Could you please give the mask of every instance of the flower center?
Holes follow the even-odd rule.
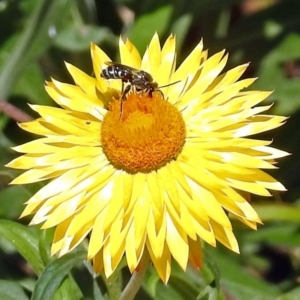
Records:
[[[119,100],[113,100],[110,104],[109,109],[103,120],[101,131],[101,139],[103,150],[109,160],[116,168],[124,170],[129,173],[133,173],[142,172],[146,173],[158,169],[177,157],[181,151],[185,142],[186,133],[185,124],[181,114],[178,109],[164,99],[161,92],[157,91],[152,94],[152,97],[145,93],[133,93],[129,94],[123,104],[123,111],[121,115],[121,104]]]

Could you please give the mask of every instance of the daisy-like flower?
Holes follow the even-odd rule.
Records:
[[[74,249],[85,237],[89,236],[87,258],[92,260],[96,272],[104,271],[108,278],[115,270],[124,255],[131,273],[138,268],[143,253],[148,253],[160,277],[166,283],[170,275],[172,258],[185,270],[189,261],[199,269],[202,260],[201,240],[215,247],[217,240],[235,252],[239,252],[238,244],[232,230],[229,213],[253,229],[262,221],[249,203],[249,193],[269,197],[269,190],[284,190],[282,184],[260,169],[274,169],[274,159],[284,156],[288,153],[270,147],[270,141],[251,139],[247,136],[276,128],[284,123],[285,117],[261,114],[271,105],[254,107],[271,93],[262,91],[241,91],[253,83],[255,79],[240,79],[248,65],[243,65],[222,73],[227,61],[227,55],[222,51],[210,57],[200,42],[182,64],[176,69],[175,38],[170,36],[161,49],[158,36],[154,35],[142,59],[132,42],[128,41],[119,43],[121,63],[134,69],[147,71],[159,86],[175,83],[151,93],[132,87],[123,102],[121,111],[122,80],[116,79],[104,79],[100,75],[111,59],[93,43],[91,49],[94,71],[94,76],[89,76],[70,64],[65,64],[76,85],[63,83],[53,79],[45,85],[47,92],[61,108],[34,105],[30,107],[42,116],[31,122],[20,124],[23,129],[44,137],[14,148],[23,155],[9,163],[9,167],[28,170],[14,180],[12,184],[23,184],[51,180],[27,202],[22,217],[34,214],[31,224],[43,223],[42,228],[57,227],[51,251],[62,255]]]

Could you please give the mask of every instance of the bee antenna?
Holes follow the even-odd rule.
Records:
[[[166,85],[160,86],[159,85],[158,89],[164,88],[178,83],[182,81],[179,80],[177,81]]]

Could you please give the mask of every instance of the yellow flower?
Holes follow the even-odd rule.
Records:
[[[150,93],[133,87],[125,97],[120,112],[122,83],[120,79],[104,79],[100,75],[111,59],[93,43],[91,49],[95,77],[89,76],[68,63],[67,67],[76,85],[62,83],[54,79],[46,84],[47,92],[61,108],[33,105],[32,109],[39,113],[41,117],[31,122],[20,124],[23,129],[44,137],[14,148],[17,152],[26,153],[7,165],[13,168],[28,170],[13,181],[14,185],[51,180],[29,200],[21,217],[34,214],[31,224],[43,223],[42,229],[57,226],[51,252],[62,255],[74,249],[85,237],[89,236],[88,259],[93,260],[95,272],[104,271],[107,277],[112,274],[124,255],[131,272],[137,269],[143,253],[147,250],[158,273],[165,283],[170,277],[172,257],[185,270],[189,261],[196,267],[201,267],[202,256],[201,245],[202,240],[215,247],[217,241],[236,252],[240,252],[228,216],[228,212],[255,230],[261,221],[247,200],[249,192],[260,196],[270,196],[269,190],[284,190],[284,186],[260,169],[273,169],[276,158],[282,157],[288,153],[270,147],[270,142],[246,137],[278,127],[285,121],[284,117],[261,114],[271,106],[254,107],[271,93],[260,91],[240,91],[253,83],[255,79],[240,79],[248,65],[242,65],[221,74],[227,62],[227,55],[222,51],[208,58],[201,41],[182,64],[176,69],[175,38],[170,36],[161,49],[158,36],[154,35],[147,50],[142,58],[132,43],[120,41],[121,64],[148,72],[159,86],[173,84]]]

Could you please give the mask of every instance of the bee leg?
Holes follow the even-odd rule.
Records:
[[[119,120],[120,120],[123,114],[123,102],[126,96],[130,90],[132,86],[130,85],[128,85],[124,90],[122,89],[123,90],[120,100],[120,113]],[[123,86],[123,83],[122,84]]]
[[[124,88],[124,82],[122,80],[122,86],[121,91],[123,96]]]
[[[149,96],[152,98],[153,97],[153,93],[155,92],[159,92],[161,95],[163,99],[165,99],[164,96],[163,92],[158,88],[156,89],[150,89],[147,91]]]
[[[159,92],[164,100],[165,100],[165,98],[163,92],[159,89],[154,90],[158,92]]]

